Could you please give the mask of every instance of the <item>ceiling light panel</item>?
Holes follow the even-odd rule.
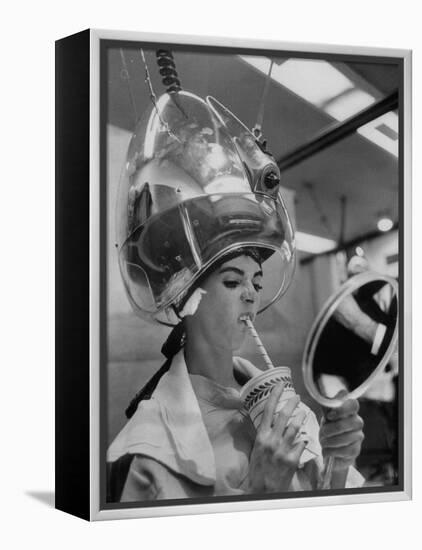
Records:
[[[296,245],[297,249],[303,252],[311,253],[315,254],[330,251],[336,248],[337,244],[334,240],[324,238],[314,235],[297,231],[295,234],[296,241]]]
[[[302,59],[295,59],[291,58],[280,65],[274,63],[271,76],[274,80],[299,96],[319,107],[326,102],[349,89],[354,87],[352,82],[331,64],[325,61],[321,61]],[[270,66],[270,59],[261,57],[242,56],[242,59],[265,74],[267,74]]]
[[[357,130],[358,133],[389,152],[398,158],[398,154],[399,140],[394,136],[398,135],[398,118],[397,114],[393,112],[389,112],[368,123]],[[391,129],[394,132],[390,135],[383,131],[378,130],[378,127],[383,128],[384,125]]]
[[[338,121],[343,121],[368,107],[375,102],[375,98],[367,92],[355,88],[348,93],[341,95],[330,102],[325,107],[325,111]]]
[[[334,97],[353,87],[352,82],[339,71],[326,61],[318,61],[299,59],[289,59],[280,66],[275,66],[274,78],[298,95],[315,105],[319,106]]]

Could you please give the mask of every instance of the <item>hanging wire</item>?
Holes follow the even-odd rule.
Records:
[[[344,194],[340,198],[340,226],[339,241],[339,245],[342,246],[343,245],[345,241],[345,237],[347,217],[347,198]]]
[[[309,182],[305,182],[303,185],[308,192],[310,197],[314,204],[315,208],[318,212],[320,216],[320,220],[323,225],[330,236],[336,241],[336,236],[335,232],[329,222],[315,193],[313,184]]]
[[[267,96],[271,81],[271,77],[272,69],[275,61],[271,60],[268,73],[267,73],[264,87],[259,107],[256,123],[252,130],[254,135],[257,140],[261,140],[262,136],[263,136],[262,131],[263,120],[265,111],[265,105]]]
[[[123,68],[121,74],[122,79],[126,80],[129,92],[131,102],[133,110],[135,121],[135,127],[138,121],[138,115],[137,111],[136,104],[133,93],[130,80],[130,75],[123,50],[121,47],[120,52]]]
[[[156,111],[158,117],[162,125],[165,129],[169,136],[170,136],[180,143],[181,143],[180,139],[172,132],[168,124],[162,117],[157,104],[157,98],[153,88],[148,67],[143,49],[139,49],[144,66],[145,70],[145,81],[147,84],[149,89],[151,102],[152,102]]]

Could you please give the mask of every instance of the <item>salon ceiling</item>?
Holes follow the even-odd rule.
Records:
[[[375,231],[379,215],[388,215],[396,223],[398,216],[398,162],[395,156],[358,134],[355,133],[282,173],[283,186],[296,190],[296,218],[298,230],[338,241],[340,233],[340,203],[342,195],[346,197],[345,242],[355,239]],[[212,95],[229,108],[250,128],[254,126],[265,80],[264,75],[245,63],[238,56],[173,52],[177,69],[183,88],[201,96]],[[277,83],[272,82],[267,96],[263,129],[270,148],[277,159],[304,143],[337,121]],[[109,51],[109,70],[108,123],[133,131],[136,117],[122,63],[121,51],[117,49]],[[394,66],[385,64],[349,63],[348,70],[382,98],[398,88],[398,75]],[[149,94],[144,81],[144,70],[139,53],[133,50],[124,50],[136,111],[139,116],[149,104]],[[154,52],[145,52],[155,93],[159,96],[164,90],[157,71]]]

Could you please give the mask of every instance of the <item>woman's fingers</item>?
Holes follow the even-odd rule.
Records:
[[[280,412],[276,421],[274,424],[274,434],[278,437],[283,437],[286,443],[293,443],[307,415],[306,411],[302,410],[298,411],[298,413],[292,416],[299,402],[299,398],[294,401],[292,400],[292,405],[293,409],[288,418],[289,410],[285,411],[284,410]],[[284,411],[286,415],[283,417],[280,413]],[[289,406],[287,403],[285,407]]]
[[[322,425],[320,432],[320,440],[322,445],[328,438],[348,432],[363,430],[362,429],[364,425],[362,418],[356,414],[356,415],[341,419],[336,421],[332,421],[326,422]]]
[[[301,456],[307,444],[306,441],[301,440],[296,444],[288,449],[282,450],[280,449],[276,452],[280,460],[290,468],[297,469]]]
[[[295,443],[295,439],[306,416],[305,411],[299,411],[293,418],[292,415],[300,400],[299,396],[294,396],[286,401],[278,415],[274,414],[284,389],[284,385],[280,384],[273,389],[264,408],[261,424],[258,430],[251,455],[249,471],[250,482],[253,488],[267,491],[288,490],[293,476],[298,467],[301,456],[308,442],[301,440]]]
[[[357,414],[359,409],[359,402],[355,399],[347,399],[341,406],[337,408],[328,410],[325,415],[328,421],[337,420],[351,416]]]
[[[346,460],[352,461],[358,457],[360,453],[361,445],[361,440],[359,440],[346,446],[338,448],[333,448],[329,447],[327,448],[323,447],[323,456],[326,457],[331,456],[336,458],[340,458]]]
[[[293,455],[297,463],[298,463],[303,452],[307,444],[307,441],[305,440],[301,440],[295,445],[293,451]]]
[[[280,383],[273,388],[265,406],[260,426],[258,431],[265,431],[270,429],[271,427],[277,404],[283,392],[286,383]]]
[[[335,457],[337,462],[341,460],[343,465],[351,465],[360,452],[362,442],[364,438],[363,429],[364,423],[361,417],[357,413],[359,406],[357,400],[349,399],[340,407],[329,411],[325,413],[326,420],[320,430],[320,442],[322,447],[323,455],[328,456]]]
[[[338,449],[349,445],[358,442],[362,442],[364,438],[363,432],[360,429],[355,431],[351,431],[330,437],[323,440],[325,449]]]
[[[277,416],[274,421],[273,428],[273,433],[280,438],[283,434],[289,420],[297,406],[301,398],[297,395],[295,395],[287,400],[283,407],[279,412]]]

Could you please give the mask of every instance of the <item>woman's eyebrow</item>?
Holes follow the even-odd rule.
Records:
[[[230,271],[232,271],[241,276],[244,276],[245,274],[246,273],[242,270],[236,267],[232,266],[228,266],[220,269],[219,272],[221,274]],[[263,276],[263,274],[262,270],[260,270],[256,272],[253,277],[259,276]]]

